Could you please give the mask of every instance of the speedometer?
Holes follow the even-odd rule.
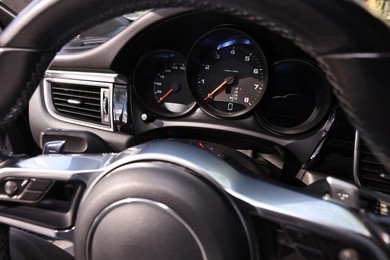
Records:
[[[223,117],[234,117],[242,115],[250,111],[257,105],[264,93],[266,87],[268,74],[265,58],[259,46],[247,35],[239,31],[232,29],[217,29],[202,37],[194,47],[189,58],[187,75],[190,83],[192,92],[195,98],[204,111],[212,115]]]
[[[134,85],[135,91],[139,99],[144,106],[155,114],[166,117],[176,117],[181,116],[189,112],[196,105],[189,89],[185,75],[186,68],[185,63],[185,57],[178,53],[167,50],[161,50],[148,53],[137,65],[134,75]]]

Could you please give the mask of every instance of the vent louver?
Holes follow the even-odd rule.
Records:
[[[52,83],[51,86],[51,95],[54,108],[58,114],[66,117],[80,120],[84,121],[98,124],[102,124],[102,117],[101,106],[102,94],[103,92],[101,87],[96,86],[80,85],[74,84],[56,83]]]
[[[360,139],[359,159],[358,164],[359,178],[362,185],[369,188],[383,193],[390,194],[390,175],[385,169],[383,165],[375,158],[373,154],[364,143]]]

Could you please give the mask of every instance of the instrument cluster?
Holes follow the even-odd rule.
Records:
[[[144,55],[139,61],[135,68],[133,81],[135,93],[142,104],[150,111],[158,116],[168,118],[183,117],[193,112],[196,108],[200,108],[203,112],[211,116],[228,120],[254,116],[258,122],[270,131],[279,134],[296,134],[305,132],[315,127],[327,114],[330,104],[330,88],[324,75],[318,67],[309,61],[297,58],[284,59],[269,64],[267,57],[258,43],[249,35],[235,28],[221,27],[210,31],[197,40],[187,54],[179,53],[173,50],[155,50]]]

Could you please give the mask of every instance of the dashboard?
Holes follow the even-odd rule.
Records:
[[[248,22],[221,14],[180,9],[161,9],[147,13],[135,21],[130,21],[119,18],[111,25],[108,36],[101,36],[102,41],[94,37],[94,44],[84,44],[78,49],[73,45],[60,51],[47,72],[44,80],[30,102],[30,120],[31,130],[36,141],[42,148],[47,141],[70,137],[69,131],[75,136],[91,135],[88,140],[99,140],[107,149],[98,152],[120,151],[135,144],[162,138],[192,139],[216,142],[239,150],[250,156],[274,165],[281,171],[292,166],[294,175],[304,166],[312,165],[320,151],[327,151],[326,147],[333,144],[328,135],[344,140],[350,145],[326,154],[318,167],[327,174],[327,161],[331,155],[338,154],[339,162],[352,173],[353,142],[354,131],[349,125],[335,102],[329,83],[321,69],[308,54],[278,34],[252,25]],[[65,152],[96,152],[85,148],[73,148],[69,146]],[[44,115],[38,120],[34,117],[37,113]],[[78,43],[82,42],[83,35],[76,38]],[[68,140],[74,144],[78,140]],[[334,134],[332,128],[338,129]]]
[[[365,91],[375,77],[369,73],[356,78],[356,72],[372,64],[382,64],[381,53],[374,60],[371,52],[355,53],[353,39],[360,39],[356,30],[349,36],[350,21],[359,21],[343,15],[345,10],[362,17],[360,25],[371,22],[378,29],[383,28],[353,2],[342,2],[335,12],[333,4],[292,3],[258,6],[254,1],[245,4],[260,8],[254,17],[238,9],[218,9],[228,4],[198,3],[203,11],[183,8],[157,9],[117,17],[78,34],[58,52],[43,76],[29,103],[27,123],[24,112],[10,132],[7,145],[18,155],[14,143],[22,144],[30,158],[6,156],[7,167],[3,168],[0,194],[2,223],[51,238],[72,241],[76,258],[110,258],[112,254],[149,258],[191,255],[198,258],[223,259],[251,258],[328,259],[355,257],[366,259],[371,255],[386,259],[389,204],[388,197],[377,192],[390,194],[390,175],[376,159],[339,105],[350,92]],[[88,4],[80,5],[79,25],[88,25],[88,15],[102,19],[132,6],[120,1],[96,5],[96,17]],[[47,4],[48,10],[71,10],[75,5]],[[23,142],[20,136],[36,143],[39,148]],[[113,233],[118,243],[105,243]],[[25,81],[36,78],[31,69]],[[33,10],[46,10],[39,4]],[[331,45],[340,39],[347,43]],[[347,108],[361,108],[358,103]],[[307,20],[316,21],[311,28]],[[364,116],[351,109],[353,115]],[[44,52],[40,62],[48,55]]]

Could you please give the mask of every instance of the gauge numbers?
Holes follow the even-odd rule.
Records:
[[[217,50],[213,54],[202,67],[199,73],[197,88],[203,104],[215,110],[229,115],[233,114],[244,113],[251,109],[257,104],[262,95],[265,88],[265,75],[261,64],[253,53],[244,47],[236,46],[230,46],[221,50]]]
[[[266,87],[268,74],[266,62],[263,54],[261,50],[250,37],[239,31],[232,29],[217,29],[204,36],[194,47],[189,59],[189,71],[188,76],[192,92],[195,98],[204,111],[212,115],[220,117],[236,117],[245,114],[253,109],[258,103],[262,97]]]
[[[153,52],[145,56],[139,63],[135,71],[134,81],[136,94],[146,108],[158,115],[168,117],[175,117],[183,115],[187,113],[195,106],[195,102],[189,89],[186,78],[186,67],[185,62],[186,58],[182,55],[171,51],[162,50]]]

